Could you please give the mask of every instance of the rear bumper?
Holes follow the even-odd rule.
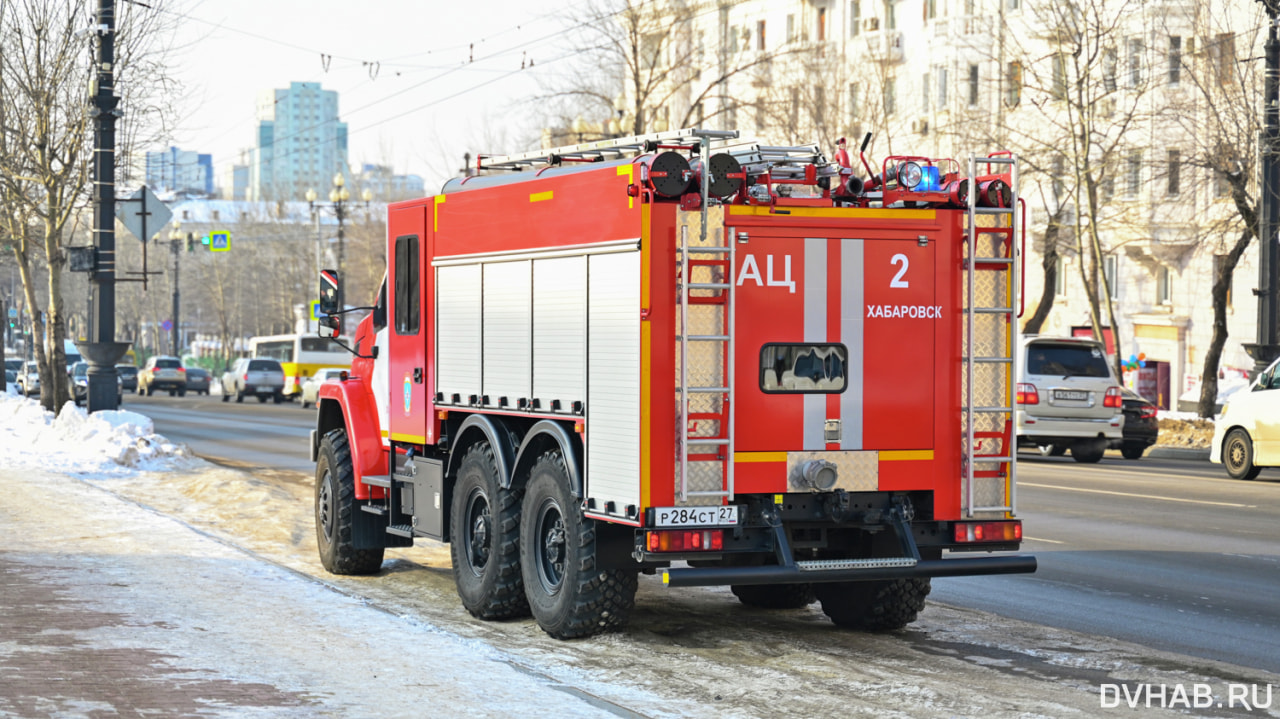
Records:
[[[1109,441],[1123,439],[1123,416],[1119,414],[1106,418],[1090,419],[1086,418],[1072,419],[1038,417],[1019,410],[1017,432],[1019,444],[1026,445],[1042,445],[1060,443],[1067,443],[1073,440],[1099,438]]]
[[[664,584],[675,587],[684,586],[702,586],[863,581],[908,578],[947,577],[1004,574],[1033,573],[1037,568],[1037,558],[1027,555],[972,557],[918,561],[914,566],[817,570],[805,570],[794,566],[718,567],[669,568],[664,570]]]

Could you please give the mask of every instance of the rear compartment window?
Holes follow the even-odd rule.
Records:
[[[248,368],[249,371],[261,371],[280,370],[281,368],[280,364],[273,360],[250,360]]]
[[[180,361],[175,359],[157,359],[154,366],[157,368],[172,369],[181,367]]]
[[[1027,374],[1054,375],[1068,377],[1109,377],[1110,373],[1105,355],[1099,347],[1089,345],[1036,343],[1029,345],[1026,370]]]
[[[762,347],[760,388],[767,393],[841,393],[847,388],[848,374],[848,351],[843,344],[770,344]]]

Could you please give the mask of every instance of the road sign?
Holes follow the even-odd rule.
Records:
[[[161,329],[165,332],[169,332],[173,329],[173,324],[171,320],[165,319],[161,324]]]
[[[18,310],[14,307],[8,307],[8,318],[16,318],[18,315]],[[319,304],[317,300],[314,304]]]
[[[168,207],[156,197],[149,187],[144,185],[125,200],[118,200],[115,213],[125,227],[136,237],[144,243],[153,235],[164,229],[172,217],[172,213]]]
[[[210,251],[226,251],[230,250],[231,240],[229,231],[214,231],[209,234],[210,240]]]
[[[319,300],[313,300],[310,304],[310,316],[312,320],[318,320],[326,315],[319,311]]]

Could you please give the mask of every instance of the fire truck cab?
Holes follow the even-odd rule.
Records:
[[[837,626],[894,629],[915,620],[934,577],[1035,571],[1034,557],[991,553],[1020,547],[1013,420],[1021,237],[1015,160],[1007,154],[951,161],[904,156],[886,158],[878,171],[827,161],[817,147],[775,147],[739,141],[734,132],[683,131],[479,160],[480,175],[450,180],[439,195],[389,206],[387,272],[375,303],[350,340],[356,357],[346,380],[322,385],[310,451],[317,464],[315,507],[320,559],[332,573],[376,573],[386,550],[424,538],[450,543],[457,591],[466,609],[482,619],[531,616],[552,636],[571,639],[617,628],[628,620],[640,573],[660,574],[666,586],[729,585],[741,602],[758,607],[800,607],[817,600]],[[321,277],[321,310],[341,308],[341,279],[328,270]],[[336,333],[336,316],[321,333]]]

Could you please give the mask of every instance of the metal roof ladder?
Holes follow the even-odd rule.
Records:
[[[968,165],[969,192],[964,254],[963,401],[964,442],[962,459],[964,516],[1014,516],[1016,509],[1016,393],[1019,297],[1022,270],[1018,236],[1022,216],[1017,195],[1018,175],[1016,159],[1007,152],[988,157],[969,156]],[[1008,173],[1010,192],[1007,207],[979,207],[979,182]],[[985,172],[979,175],[979,166],[985,166]]]

